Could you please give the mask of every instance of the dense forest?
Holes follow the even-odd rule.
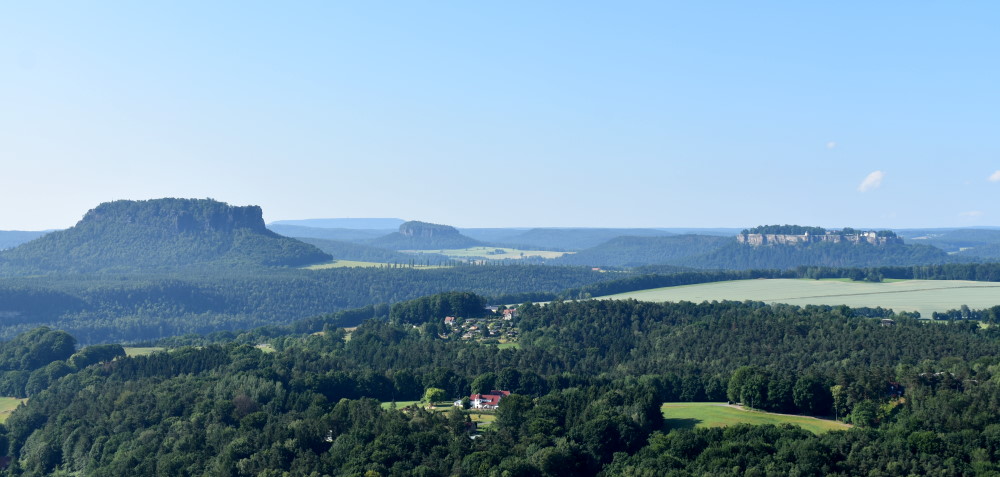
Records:
[[[328,327],[323,334],[286,334],[269,338],[275,352],[265,352],[234,339],[127,359],[108,348],[76,363],[64,353],[48,357],[57,376],[31,392],[28,404],[14,412],[0,432],[12,459],[7,475],[284,475],[651,475],[981,475],[995,470],[1000,454],[1000,389],[993,376],[1000,365],[1000,342],[995,330],[964,323],[938,324],[897,316],[889,328],[846,307],[796,307],[756,303],[654,304],[625,301],[555,302],[547,306],[523,305],[515,321],[524,332],[520,348],[498,350],[491,345],[441,339],[433,328],[442,312],[477,308],[483,298],[448,294],[399,304],[405,320],[367,320],[346,340],[344,330]],[[723,429],[689,429],[660,414],[661,402],[735,399],[757,408],[842,417],[854,428],[817,435],[792,427],[740,425]],[[512,391],[480,438],[470,439],[469,418],[457,407],[445,412],[387,409],[378,403],[417,399],[429,388],[440,388],[452,398],[492,386]],[[4,355],[3,362],[21,361],[25,350]]]
[[[259,274],[244,270],[184,274],[142,275],[130,274],[74,275],[10,278],[0,281],[0,337],[7,338],[36,326],[45,325],[71,332],[83,343],[127,342],[193,333],[246,329],[267,324],[283,324],[314,315],[382,303],[391,303],[451,290],[467,290],[507,303],[544,298],[571,288],[617,278],[621,275],[595,272],[588,268],[509,265],[464,265],[451,268],[421,270],[400,266],[381,268],[347,268],[320,270],[271,270]]]
[[[565,265],[595,265],[609,267],[632,267],[653,264],[677,263],[692,257],[698,257],[713,252],[728,243],[735,241],[730,237],[686,234],[657,237],[623,236],[612,239],[598,246],[590,248],[552,260],[549,263]]]

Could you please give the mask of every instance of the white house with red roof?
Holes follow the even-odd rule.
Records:
[[[487,394],[472,394],[469,398],[472,408],[479,409],[497,409],[498,406],[501,399],[511,394],[511,391],[496,390],[492,390]],[[456,405],[461,405],[461,401],[456,401]]]

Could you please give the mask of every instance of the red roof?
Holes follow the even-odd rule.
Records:
[[[489,394],[472,394],[470,397],[470,401],[480,400],[482,406],[498,406],[499,402],[502,398],[510,395],[511,391],[491,390]]]

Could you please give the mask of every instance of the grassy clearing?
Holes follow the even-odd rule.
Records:
[[[0,423],[5,422],[10,415],[21,403],[25,403],[29,399],[23,399],[12,397],[0,397]]]
[[[518,342],[509,342],[505,343],[499,343],[497,346],[498,349],[519,349],[520,347],[520,343]]]
[[[274,347],[269,344],[265,343],[263,344],[259,344],[255,346],[258,349],[266,353],[273,353],[276,351]]]
[[[548,259],[560,257],[570,252],[527,250],[499,247],[473,247],[462,249],[430,250],[401,250],[401,252],[418,255],[428,253],[438,254],[458,259],[467,259],[476,258],[493,260],[508,259],[518,259],[530,257],[540,257]]]
[[[124,347],[127,356],[131,357],[134,356],[142,356],[151,354],[157,352],[165,351],[167,348],[159,347]]]
[[[331,262],[304,267],[304,269],[311,270],[319,270],[335,268],[377,268],[391,266],[391,264],[382,262],[371,262],[342,260],[335,260]],[[430,265],[416,265],[410,266],[407,264],[397,264],[395,265],[403,268],[424,269],[450,268],[446,266]]]
[[[817,435],[832,430],[848,429],[849,425],[837,421],[821,419],[811,417],[770,413],[761,411],[749,410],[724,403],[664,403],[661,408],[665,419],[665,425],[670,428],[688,428],[723,427],[743,423],[758,425],[787,423],[799,426]]]
[[[396,408],[401,409],[408,406],[414,406],[422,402],[418,400],[416,401],[396,401]],[[392,409],[392,401],[388,402],[381,402],[381,407],[384,409]]]
[[[496,415],[492,413],[472,412],[470,410],[469,415],[472,421],[477,423],[478,428],[482,429],[491,425],[496,421]]]
[[[644,290],[608,296],[601,299],[633,299],[656,302],[673,301],[688,301],[697,302],[719,300],[743,301],[748,300],[799,305],[809,304],[861,306],[891,308],[896,311],[919,311],[924,318],[929,318],[932,313],[956,309],[965,304],[974,309],[988,308],[1000,304],[1000,283],[947,280],[896,280],[883,283],[856,282],[833,280],[785,279],[758,279],[721,282]]]

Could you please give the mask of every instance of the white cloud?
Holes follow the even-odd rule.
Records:
[[[879,170],[876,170],[867,175],[865,179],[861,183],[858,187],[859,192],[866,192],[873,189],[880,187],[880,186],[885,175],[883,171]]]
[[[834,141],[830,141],[826,143],[826,148],[829,149],[833,149],[837,147],[837,143]]]
[[[1000,182],[1000,170],[998,170],[989,176],[988,180],[992,182]]]
[[[979,217],[985,214],[981,211],[966,211],[968,212],[963,212],[959,214],[959,216],[964,217]]]

